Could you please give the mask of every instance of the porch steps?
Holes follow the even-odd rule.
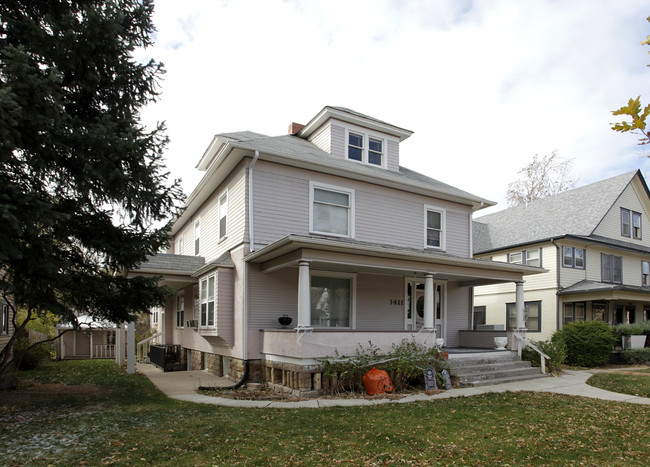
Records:
[[[466,386],[483,386],[541,378],[545,377],[539,368],[531,366],[530,362],[520,360],[516,352],[506,351],[450,354],[448,362],[453,372],[459,379],[460,384]]]

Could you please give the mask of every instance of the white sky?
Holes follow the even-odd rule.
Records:
[[[146,50],[146,55],[164,63],[167,71],[162,82],[160,101],[143,112],[145,122],[166,121],[171,142],[167,151],[167,166],[173,178],[182,178],[185,194],[189,194],[203,174],[194,168],[215,133],[249,130],[269,135],[285,135],[290,122],[306,123],[326,105],[347,107],[415,132],[400,146],[402,165],[500,204],[496,209],[504,209],[507,186],[535,154],[545,155],[556,149],[562,158],[574,158],[573,171],[579,186],[639,168],[647,178],[650,161],[636,144],[637,136],[612,132],[609,124],[619,120],[610,113],[640,94],[644,103],[650,102],[650,47],[639,45],[650,32],[648,0],[394,0],[284,0],[183,0],[157,0],[154,19],[157,29],[155,46]]]

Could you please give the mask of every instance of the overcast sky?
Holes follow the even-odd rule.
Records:
[[[156,0],[156,42],[145,54],[163,62],[167,71],[161,84],[161,100],[144,111],[145,121],[165,120],[171,142],[167,151],[167,165],[173,176],[182,178],[184,190],[189,196],[202,174],[194,168],[215,133],[249,130],[269,135],[285,135],[290,122],[306,123],[326,105],[343,106],[415,132],[400,146],[401,165],[496,202],[504,209],[507,186],[535,154],[545,155],[556,149],[563,158],[573,159],[573,171],[579,186],[639,168],[647,178],[650,161],[636,145],[637,136],[612,132],[609,124],[618,120],[610,113],[640,94],[644,103],[650,102],[650,47],[639,45],[650,32],[648,0],[475,0],[386,1],[228,0]]]

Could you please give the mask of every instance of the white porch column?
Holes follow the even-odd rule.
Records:
[[[525,331],[526,329],[525,325],[524,308],[524,281],[516,281],[516,324],[517,330]]]
[[[424,318],[423,329],[428,330],[434,330],[434,287],[433,274],[425,274],[424,304]]]
[[[93,334],[91,329],[90,334],[90,359],[93,359]]]
[[[116,325],[115,351],[115,360],[117,365],[122,366],[124,363],[124,350],[125,346],[124,341],[123,322]]]
[[[297,328],[300,329],[311,328],[310,290],[310,279],[309,262],[305,261],[301,261],[299,264],[298,291],[298,319]]]
[[[135,322],[129,322],[127,330],[127,374],[135,374]]]

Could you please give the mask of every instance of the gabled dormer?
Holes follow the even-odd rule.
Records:
[[[413,132],[390,124],[343,107],[326,106],[312,119],[304,126],[292,124],[289,132],[311,142],[334,157],[394,171],[399,171],[399,143],[409,137]]]

